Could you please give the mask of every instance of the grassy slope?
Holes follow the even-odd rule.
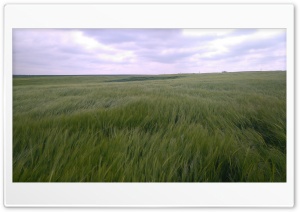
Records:
[[[18,182],[50,181],[63,182],[220,182],[233,181],[237,182],[246,181],[251,182],[286,181],[286,72],[250,72],[248,73],[199,74],[168,76],[134,76],[90,76],[36,77],[14,77],[13,82],[13,181]]]

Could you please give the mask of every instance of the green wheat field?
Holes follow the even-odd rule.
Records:
[[[286,71],[273,71],[271,72],[252,72],[200,74],[152,75],[134,76],[130,75],[106,76],[13,76],[13,182],[286,182]]]

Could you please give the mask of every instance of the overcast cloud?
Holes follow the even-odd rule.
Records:
[[[286,70],[286,31],[282,29],[13,29],[13,74],[18,75],[73,75],[96,74],[165,74],[188,73],[199,73],[232,71]]]

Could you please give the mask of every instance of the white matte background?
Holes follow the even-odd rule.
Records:
[[[3,0],[1,6],[2,6],[1,15],[1,19],[0,24],[3,30],[3,9],[4,3],[65,3],[124,3],[128,2],[133,3],[179,3],[293,3],[295,6],[295,24],[296,22],[295,31],[295,39],[297,36],[297,28],[299,27],[297,15],[297,0],[291,1],[286,0],[284,1],[273,1],[269,0],[259,1],[248,1],[244,0],[236,1],[227,1],[223,0],[215,1],[216,0],[206,1],[201,0],[195,1],[175,1],[177,0],[169,1],[153,1],[146,0],[142,1],[130,1],[122,0],[114,1],[116,0],[108,1],[80,1],[76,0],[50,1],[43,0],[35,1],[29,1],[21,0],[17,1],[9,0]],[[0,107],[1,111],[1,119],[2,121],[0,127],[1,140],[3,140],[3,122],[3,75],[4,74],[0,75],[1,89],[1,103]],[[87,209],[56,209],[52,208],[48,209],[34,208],[28,208],[24,210],[43,211],[45,210],[50,211],[54,210],[57,211],[66,211],[70,210],[83,211]],[[295,136],[295,149],[296,147],[295,162],[296,165],[295,170],[295,179],[297,179],[298,162],[297,153],[299,149],[297,143],[297,133]],[[208,209],[203,209],[206,211],[211,211],[230,210],[238,211],[243,210],[239,208],[231,209],[210,208]],[[295,184],[296,188],[295,195],[295,207],[291,210],[295,210],[299,208],[297,206],[298,200],[297,192],[298,185],[297,180],[296,180]],[[101,211],[119,211],[123,210],[132,211],[141,210],[139,209],[103,209],[102,207]],[[298,76],[297,71],[295,73],[296,80],[295,84],[296,88],[295,92],[296,96],[295,102],[296,102],[295,108],[297,108],[297,92],[297,88]],[[3,192],[1,193],[2,205],[1,209],[14,211],[17,210],[22,210],[17,208],[12,208],[8,209],[3,207]],[[0,163],[3,164],[3,142],[1,142],[1,152]],[[259,211],[273,211],[274,209],[259,209],[246,209],[252,211],[252,210]],[[296,46],[295,53],[296,53],[295,62],[300,58],[297,55],[298,46],[299,46],[297,42],[295,42]],[[296,120],[295,127],[295,133],[299,129],[297,126],[298,115],[296,111],[295,114]],[[3,31],[2,29],[0,49],[3,50]],[[166,209],[143,209],[149,211],[162,211],[168,210]],[[2,192],[3,190],[3,170],[2,168],[1,186]],[[3,64],[3,56],[0,59],[0,64]],[[275,209],[277,210],[290,210],[292,209]],[[181,210],[179,209],[168,209],[169,210]],[[295,64],[295,71],[297,68],[297,64]],[[195,210],[194,208],[189,210]]]

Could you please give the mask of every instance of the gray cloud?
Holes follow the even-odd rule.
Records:
[[[222,30],[197,30],[191,34],[181,29],[65,29],[13,29],[13,74],[20,74],[128,74],[150,74],[171,73],[213,72],[220,71],[220,67],[229,71],[242,70],[257,70],[266,67],[274,69],[285,69],[286,55],[286,34],[284,30],[264,30],[250,29]]]

